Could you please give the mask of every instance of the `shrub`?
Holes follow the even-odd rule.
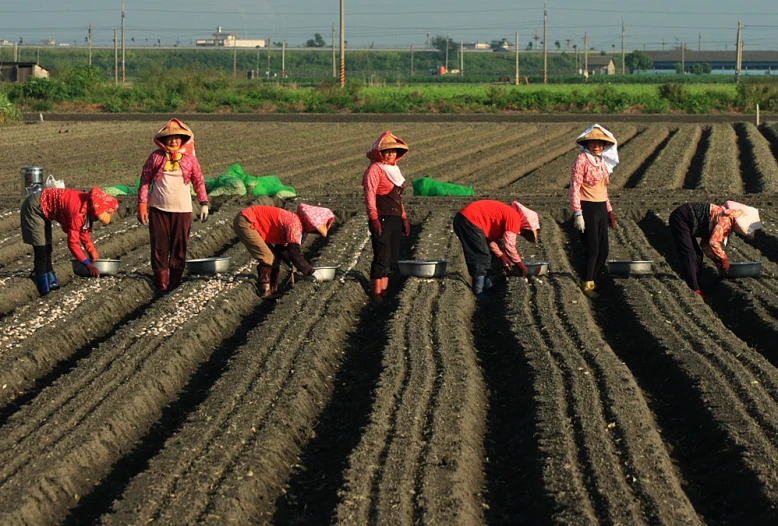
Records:
[[[12,123],[13,122],[18,122],[22,120],[22,116],[20,111],[16,105],[9,101],[8,97],[4,93],[0,93],[0,124]]]

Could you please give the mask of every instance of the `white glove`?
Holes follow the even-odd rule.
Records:
[[[577,215],[575,215],[574,222],[574,227],[582,233],[585,231],[585,223],[581,213]]]
[[[201,222],[206,222],[208,218],[209,212],[209,208],[208,204],[202,204],[200,208],[200,215],[199,217]]]
[[[312,282],[314,283],[318,283],[319,281],[315,274],[310,274],[312,275],[304,276],[303,275],[303,279],[306,281]]]

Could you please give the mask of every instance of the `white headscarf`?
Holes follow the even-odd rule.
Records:
[[[592,132],[596,128],[597,128],[614,141],[613,144],[607,144],[602,153],[601,156],[606,165],[609,174],[612,173],[614,168],[619,164],[619,160],[617,146],[617,142],[613,134],[599,124],[594,124],[579,135],[576,139],[576,145],[584,152],[592,158],[596,157],[582,144],[578,144],[578,139],[579,140]]]

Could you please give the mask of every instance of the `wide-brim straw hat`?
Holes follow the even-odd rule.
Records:
[[[614,144],[617,142],[615,140],[606,134],[603,130],[598,127],[594,127],[590,132],[576,139],[576,143],[581,144],[589,141],[596,140],[602,141],[610,144]]]
[[[157,133],[154,137],[156,139],[161,139],[161,138],[173,135],[177,135],[189,138],[193,135],[191,131],[183,127],[177,122],[171,121]]]
[[[382,151],[392,149],[397,149],[408,150],[408,148],[405,144],[398,142],[392,137],[388,137],[385,141],[382,142],[379,149]]]

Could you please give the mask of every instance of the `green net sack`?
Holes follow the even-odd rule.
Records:
[[[423,177],[412,181],[414,192],[414,196],[474,196],[474,190],[473,186],[463,186],[450,183],[440,182],[428,177]]]
[[[251,194],[255,196],[266,195],[271,197],[288,198],[297,196],[296,191],[293,187],[284,185],[278,176],[272,175],[254,178],[257,179]]]
[[[119,196],[129,195],[129,187],[121,185],[116,185],[112,186],[108,186],[102,187],[100,188],[107,194],[114,197]]]
[[[246,195],[246,187],[242,180],[239,178],[226,175],[221,175],[215,179],[215,187],[209,194],[210,196],[231,195],[236,195],[241,196]]]

